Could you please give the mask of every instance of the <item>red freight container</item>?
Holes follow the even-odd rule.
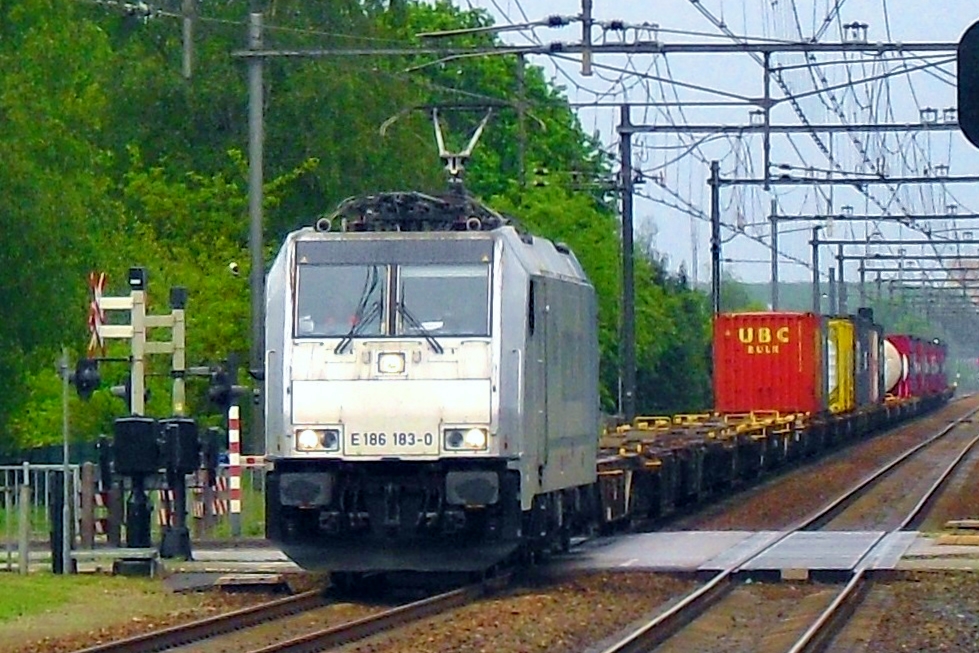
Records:
[[[789,413],[800,412],[818,413],[825,410],[823,336],[823,322],[822,317],[809,313],[773,312],[729,313],[718,315],[714,323],[714,373],[713,377],[715,410],[720,413],[738,413],[765,410]]]
[[[924,345],[926,353],[926,370],[924,384],[924,392],[928,394],[938,394],[944,391],[947,386],[947,382],[944,369],[946,354],[946,346],[942,343],[936,340],[934,341],[924,341]]]
[[[921,377],[921,389],[920,394],[925,395],[932,393],[935,381],[934,374],[936,354],[936,347],[934,343],[927,340],[921,340],[921,366],[922,370]]]
[[[949,383],[946,368],[946,363],[948,352],[948,346],[944,343],[939,343],[936,347],[937,351],[936,360],[936,369],[934,385],[934,391],[938,393],[944,392],[949,388]]]
[[[926,386],[925,381],[927,370],[927,365],[926,342],[917,337],[912,337],[912,349],[911,374],[909,379],[911,396],[920,396],[924,395]]]

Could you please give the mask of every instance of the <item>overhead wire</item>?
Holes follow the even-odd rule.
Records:
[[[677,90],[677,85],[673,83],[675,79],[667,55],[662,56],[667,75],[667,80],[657,80],[662,98],[666,99],[666,86],[667,82],[677,102],[679,114],[685,125],[689,123]],[[703,138],[699,140],[694,140],[683,155],[693,154],[705,165],[711,164],[700,146],[708,140]],[[736,159],[736,170],[739,164],[740,158],[736,148],[732,147],[726,155],[720,156],[717,160],[722,161],[734,154]],[[677,122],[668,107],[660,111],[675,128]],[[735,231],[744,232],[744,226],[743,211],[738,213],[738,217]],[[736,193],[731,193],[727,207],[728,211],[737,199]],[[668,165],[676,162],[683,157],[678,157],[656,168],[664,168]],[[659,57],[654,57],[656,71],[659,78]],[[677,134],[681,141],[685,141],[687,135]],[[730,135],[724,135],[730,144],[731,139]],[[692,179],[693,175],[688,175],[688,179]]]
[[[920,115],[922,111],[922,106],[915,88],[913,80],[909,74],[905,78],[911,95]],[[887,0],[881,0],[886,32],[889,40],[891,39],[890,14]],[[931,164],[931,140],[929,136],[927,151],[918,142],[916,137],[912,134],[911,141],[917,150],[921,152]],[[958,200],[947,185],[938,176],[937,180],[942,190],[942,194],[947,200],[950,196],[958,205]],[[948,137],[947,162],[950,167],[952,161],[951,133]],[[932,212],[938,214],[938,209],[934,192],[930,196]],[[937,244],[932,247],[935,255],[940,255],[939,248]],[[952,278],[951,272],[946,269],[946,278]],[[902,150],[901,155],[906,164],[906,156]]]
[[[646,75],[646,77],[655,81],[659,82],[664,100],[666,94],[663,88],[663,83],[668,83],[679,103],[678,87],[690,86],[675,80],[672,75],[672,71],[668,68],[669,64],[669,59],[664,56],[664,61],[667,67],[669,77],[665,79],[660,75],[652,76]],[[696,144],[692,147],[687,149],[684,153],[696,155],[703,163],[707,163],[708,159],[703,153],[699,151],[699,144]],[[670,122],[676,126],[676,122],[667,106],[665,110],[661,109],[660,110]],[[679,108],[682,118],[686,118],[681,104]],[[733,192],[732,197],[728,204],[729,208],[735,200]],[[730,154],[736,151],[732,148]],[[705,90],[703,89],[695,88],[695,90]],[[716,89],[710,89],[711,93]],[[637,74],[640,71],[634,70]],[[748,161],[751,161],[749,157]]]
[[[701,221],[709,221],[708,217],[701,210],[682,198],[678,193],[667,186],[664,179],[660,177],[656,182],[658,187],[664,190],[676,200],[683,202],[686,206],[680,207],[674,202],[659,198],[647,193],[637,192],[638,196],[647,198],[652,201],[685,213]],[[665,84],[668,84],[678,102],[681,119],[688,124],[678,93],[676,81],[669,65],[669,58],[664,55],[663,59],[667,72],[667,78],[663,79],[659,73],[658,62],[658,57],[654,58],[657,72],[656,79],[660,88],[661,95],[665,100],[666,96]],[[745,232],[743,223],[732,226],[722,222],[721,227],[732,232],[731,236],[723,242],[728,242],[740,235],[747,237],[771,249],[771,244],[765,242],[762,238]],[[694,154],[703,164],[709,164],[709,160],[699,147],[707,140],[703,138],[694,142],[685,150],[684,155]],[[668,107],[660,108],[660,112],[676,127],[677,123]],[[777,255],[786,257],[790,260],[795,259],[791,255],[778,250]],[[656,168],[658,170],[678,161],[682,156]],[[737,156],[736,149],[732,148],[724,158],[733,154]],[[734,201],[733,196],[728,205],[729,209]],[[809,266],[799,258],[795,260]],[[682,141],[685,135],[678,134]],[[688,181],[692,180],[692,175],[688,175]],[[644,170],[647,175],[650,170]]]
[[[614,95],[614,92],[607,91],[598,91],[582,84],[561,67],[555,64],[554,69],[563,79],[569,83],[580,93],[590,94],[595,102]],[[499,4],[497,0],[491,0],[493,5],[508,24],[512,26],[518,25]],[[530,27],[531,39],[536,45],[543,46],[544,43],[537,33],[536,28]],[[610,88],[623,85],[625,79],[625,75],[620,75],[619,80],[613,81],[603,78],[603,81],[610,83]],[[516,4],[518,10],[527,22],[532,22],[519,0]],[[602,78],[601,74],[596,74],[596,77]]]
[[[689,202],[675,191],[664,184],[658,184],[661,188],[674,198],[681,205],[674,205],[668,201],[643,192],[639,190],[635,191],[637,196],[659,204],[665,205],[687,214],[701,221],[710,223],[710,217],[697,207]],[[722,222],[721,228],[732,232],[732,236],[726,242],[738,237],[743,237],[754,241],[762,245],[767,249],[771,249],[770,244],[758,237],[739,230],[733,226]],[[811,269],[811,264],[800,258],[780,250],[778,254],[785,259],[799,263]]]
[[[688,88],[702,92],[712,92],[716,90],[692,85],[685,85],[677,80],[673,79],[672,73],[669,69],[669,61],[664,56],[664,61],[667,67],[668,78],[664,78],[647,74],[640,75],[634,62],[630,57],[625,69],[613,67],[606,67],[599,63],[600,70],[608,70],[614,73],[618,73],[618,78],[613,77],[605,79],[606,83],[611,79],[623,88],[625,93],[634,88],[640,83],[648,90],[651,81],[659,82],[664,100],[667,94],[662,89],[663,84],[668,84],[673,91],[674,96],[679,100],[677,88]],[[266,26],[267,29],[333,38],[348,38],[368,41],[401,42],[393,39],[385,39],[360,35],[329,32],[318,30],[277,26]],[[708,158],[700,148],[708,140],[702,139],[690,145],[680,146],[684,148],[682,154],[667,161],[661,165],[656,165],[646,169],[651,170],[663,169],[679,163],[685,158],[691,155],[698,156],[704,162]],[[734,155],[736,162],[736,170],[743,167],[749,170],[753,169],[754,163],[752,157],[745,155],[748,146],[744,140],[739,138],[737,142],[732,146],[728,156]],[[474,98],[493,99],[500,102],[501,98],[491,98],[485,94],[468,93],[464,90],[441,86],[429,80],[420,79],[416,76],[404,75],[402,77],[427,86],[431,88],[447,92],[456,93]],[[613,93],[598,91],[582,86],[559,65],[554,68],[563,76],[568,79],[579,92],[591,94],[596,98],[617,95],[620,91]],[[626,89],[622,81],[624,77],[637,75],[642,81]],[[131,3],[118,3],[111,0],[80,0],[93,4],[124,6]],[[215,22],[244,26],[247,22],[201,17],[202,20],[211,20]],[[838,16],[840,7],[844,4],[846,0],[837,0],[830,13],[831,17],[835,12]],[[171,12],[161,12],[160,15],[165,15],[176,18],[183,18],[182,14]],[[818,38],[831,20],[826,19],[818,34],[814,35],[814,40]],[[526,12],[519,1],[517,0],[517,8],[523,16],[527,18]],[[755,41],[763,39],[748,37],[740,37],[734,35],[734,39],[751,40]],[[880,144],[881,149],[890,151],[884,138]],[[679,109],[681,119],[688,124],[681,105]],[[690,35],[708,36],[704,33],[690,31]],[[913,136],[911,142],[919,149],[920,145]],[[935,69],[947,75],[949,73],[939,66]],[[679,30],[662,30],[667,33],[679,33]],[[531,32],[540,44],[540,40],[532,28]],[[776,42],[785,40],[772,38],[768,40]],[[800,159],[804,161],[799,150],[795,148]],[[733,137],[725,136],[730,142]],[[382,71],[386,74],[399,74]],[[747,100],[743,96],[737,99]],[[951,152],[951,143],[949,143],[949,152]],[[778,203],[778,194],[774,198]],[[756,196],[753,201],[759,201]],[[494,0],[494,4],[498,6],[498,3]],[[722,37],[715,34],[711,36]],[[765,24],[767,32],[767,20]],[[927,73],[930,69],[924,69]],[[937,77],[934,73],[929,73]],[[710,139],[712,143],[714,139]]]
[[[816,96],[824,106],[835,114],[842,124],[849,124],[842,103],[831,90],[832,86],[822,71],[810,66],[806,68],[814,87],[818,89],[822,86],[822,92]],[[848,137],[862,159],[861,164],[867,167],[874,168],[875,164],[871,159],[868,149],[852,132]],[[790,6],[800,38],[804,38],[804,36],[799,18],[798,7],[796,0],[791,0]],[[856,100],[855,86],[851,83],[846,86],[852,93]],[[905,214],[910,214],[911,210],[902,205],[902,209]],[[842,53],[845,61],[847,53]],[[846,68],[849,72],[849,64]],[[882,175],[884,171],[878,171]],[[852,78],[848,81],[852,82]]]
[[[803,70],[809,68],[821,68],[825,69],[837,66],[850,66],[858,64],[871,64],[880,62],[883,55],[877,54],[865,58],[859,53],[851,53],[855,58],[841,59],[809,60],[802,63],[785,63],[771,66],[772,71],[778,70],[784,72],[796,70]],[[923,63],[928,63],[934,59],[944,59],[938,66],[934,67],[947,75],[955,76],[939,66],[950,63],[948,52],[929,52],[921,53],[905,51],[897,53],[891,53],[902,58],[913,59]]]
[[[831,163],[844,172],[843,168],[836,160],[818,135],[812,128],[811,124],[798,102],[798,100],[809,95],[816,95],[828,90],[833,90],[833,87],[804,94],[792,94],[787,87],[782,75],[777,73],[774,77],[793,109],[802,123],[809,128],[810,137]],[[708,10],[700,4],[699,0],[689,0],[713,25],[737,42],[742,42],[731,31]],[[751,53],[756,62],[763,66],[765,64],[758,55]],[[865,79],[851,84],[873,81],[872,79]],[[873,197],[872,201],[884,208],[877,199]],[[872,197],[866,190],[862,190],[868,197]],[[791,5],[795,6],[794,0]]]
[[[849,124],[841,103],[832,92],[835,88],[821,72],[817,72],[811,65],[806,68],[817,91],[813,93],[801,94],[795,94],[794,108],[798,107],[797,115],[805,122],[804,114],[797,100],[808,95],[816,95],[828,110],[832,110],[843,124]],[[874,164],[866,148],[851,134],[850,139],[862,158],[862,164],[873,168]],[[791,7],[800,38],[805,38],[798,17],[798,8],[796,2],[792,0]],[[828,150],[820,147],[832,165],[845,175],[845,169],[832,155]],[[864,189],[860,189],[864,195],[886,212],[890,203],[884,205],[874,196]],[[851,75],[847,72],[849,80],[847,84],[839,87],[856,88]],[[812,137],[819,146],[821,141],[813,132]],[[878,76],[872,76],[862,79],[868,82]],[[907,207],[903,207],[904,213],[909,214]],[[824,94],[829,95],[829,102],[825,99]],[[892,194],[892,201],[897,195]]]
[[[817,96],[826,109],[833,111],[845,125],[847,121],[842,107],[842,103],[831,94],[829,103],[820,91]],[[841,2],[836,2],[825,19],[819,31],[814,30],[813,42],[817,41],[833,22],[834,17],[838,15]],[[805,39],[797,6],[795,0],[791,0],[791,7],[792,17],[800,39]],[[807,70],[814,85],[819,88],[814,71],[816,61],[814,56],[809,56],[804,64],[797,67]],[[813,139],[833,166],[839,169],[843,166],[835,159],[831,151],[826,149],[816,135],[812,132]],[[801,106],[797,102],[801,94],[796,94],[795,100],[792,104],[800,120],[805,123],[807,120]],[[795,150],[801,161],[805,161],[793,139],[789,138],[790,142]],[[855,92],[855,85],[851,84],[846,87],[856,100],[860,104]],[[777,72],[778,80],[783,80],[783,71],[789,68],[789,66],[784,66]],[[831,193],[822,192],[829,208],[831,200]],[[826,78],[820,73],[824,89],[831,86]],[[848,72],[850,67],[844,53],[844,62]],[[853,234],[852,225],[848,225],[852,237]],[[815,23],[815,6],[813,6],[813,14]],[[869,157],[864,153],[864,163]],[[866,193],[866,199],[870,200],[870,194]],[[849,81],[852,82],[852,77],[848,73]],[[784,93],[786,92],[785,86],[781,84]],[[861,149],[859,143],[856,143],[857,149]]]

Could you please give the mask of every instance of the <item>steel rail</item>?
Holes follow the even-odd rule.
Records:
[[[150,653],[189,644],[253,626],[322,607],[328,603],[321,590],[313,590],[303,593],[191,622],[81,649],[74,653]]]
[[[822,650],[837,635],[868,592],[872,583],[868,576],[871,554],[877,545],[886,535],[882,535],[868,550],[858,563],[850,580],[833,601],[790,649],[788,653],[811,653]],[[892,533],[904,530],[921,518],[929,505],[934,500],[968,454],[974,450],[979,442],[979,433],[966,445],[941,474]]]
[[[873,472],[852,487],[843,495],[834,500],[809,517],[804,520],[805,525],[796,527],[796,530],[810,530],[819,528],[834,518],[855,500],[859,498],[873,485],[923,449],[944,437],[954,429],[979,412],[978,408],[969,412],[964,416],[953,421],[936,434],[907,450],[891,461]]]
[[[706,583],[689,594],[677,603],[605,649],[600,653],[638,653],[652,650],[674,635],[681,629],[706,611],[734,589],[734,576],[750,562],[766,553],[793,534],[823,523],[862,495],[871,484],[880,480],[917,452],[945,436],[955,428],[979,413],[979,407],[969,409],[964,415],[953,420],[936,434],[899,456],[854,485],[839,497],[801,520],[766,543],[761,549],[746,554],[719,572]],[[843,608],[863,590],[862,574],[855,574],[845,588],[830,607],[835,610]],[[886,534],[880,536],[868,550],[872,550]],[[830,615],[826,618],[831,620],[839,617]],[[902,528],[908,522],[902,522]],[[918,504],[924,505],[924,500]]]
[[[425,618],[472,602],[483,596],[495,587],[502,586],[510,577],[506,575],[497,579],[457,589],[404,605],[353,621],[299,636],[289,640],[269,645],[253,651],[250,653],[314,653],[366,638],[386,630]]]

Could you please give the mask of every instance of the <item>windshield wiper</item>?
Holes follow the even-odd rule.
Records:
[[[365,314],[369,300],[377,286],[379,277],[377,266],[373,265],[366,275],[363,289],[355,312],[352,319],[353,323],[350,329],[343,337],[334,350],[335,355],[342,353],[350,343],[353,337],[359,334],[366,324],[380,313],[381,307],[381,301],[376,302],[372,307],[369,315]]]
[[[444,349],[434,336],[432,336],[421,322],[412,314],[407,309],[403,302],[398,302],[396,306],[397,310],[404,318],[409,325],[418,330],[435,353],[440,354],[444,353]]]
[[[380,314],[382,303],[378,301],[373,304],[368,312],[362,315],[359,314],[355,315],[355,323],[347,333],[343,337],[334,350],[334,354],[341,354],[349,345],[355,336],[359,335],[364,328],[375,318]]]

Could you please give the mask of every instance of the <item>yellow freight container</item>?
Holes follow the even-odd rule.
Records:
[[[828,408],[831,413],[843,413],[853,410],[856,405],[855,361],[856,337],[855,325],[848,317],[829,318],[827,332],[827,384]]]

